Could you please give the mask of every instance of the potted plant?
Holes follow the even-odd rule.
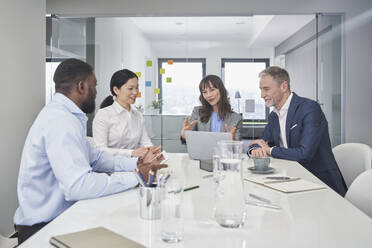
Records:
[[[154,113],[159,114],[161,106],[163,105],[163,101],[161,99],[159,100],[153,100],[151,105],[152,109],[153,107]]]

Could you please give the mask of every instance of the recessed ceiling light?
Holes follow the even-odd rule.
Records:
[[[184,22],[177,22],[174,24],[179,25],[184,25]]]

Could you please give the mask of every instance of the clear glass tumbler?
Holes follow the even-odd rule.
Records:
[[[183,208],[182,204],[183,200],[183,182],[177,177],[172,177],[172,174],[169,179],[166,183],[164,189],[164,196],[162,200],[161,207],[161,236],[162,240],[168,243],[176,243],[182,240],[183,236],[183,218],[182,216]]]

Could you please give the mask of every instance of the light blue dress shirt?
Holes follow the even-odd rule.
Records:
[[[216,112],[212,112],[211,119],[211,132],[220,132],[223,120],[219,118],[218,114]]]
[[[34,122],[26,139],[22,154],[17,187],[19,206],[15,212],[14,223],[18,225],[32,225],[36,223],[51,221],[77,201],[79,200],[99,197],[119,192],[136,186],[138,183],[133,173],[129,172],[135,169],[137,165],[137,159],[120,156],[112,156],[107,153],[92,148],[86,138],[86,129],[87,117],[75,103],[62,94],[56,93],[51,103],[44,107]],[[96,172],[116,172],[111,175]]]

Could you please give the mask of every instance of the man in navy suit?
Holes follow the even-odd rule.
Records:
[[[338,166],[335,160],[331,147],[328,129],[328,124],[324,114],[317,102],[306,98],[301,97],[290,91],[290,79],[287,71],[279,67],[269,67],[260,73],[260,84],[261,96],[265,101],[266,107],[274,107],[268,118],[268,123],[264,131],[262,139],[253,141],[250,145],[248,153],[254,157],[261,157],[270,156],[277,158],[297,161],[309,171],[342,196],[345,195],[347,188]]]

